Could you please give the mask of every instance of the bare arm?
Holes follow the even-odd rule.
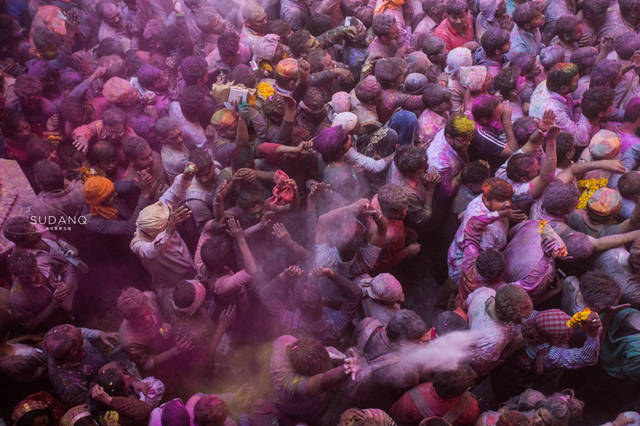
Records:
[[[245,238],[244,233],[238,221],[234,218],[230,218],[228,222],[229,232],[235,240],[242,257],[244,268],[249,275],[254,276],[257,272],[257,267],[252,253]]]
[[[530,185],[530,194],[532,198],[538,198],[546,187],[554,178],[557,163],[556,148],[556,138],[559,132],[559,128],[554,126],[547,133],[545,149],[545,157],[542,164],[539,175],[533,179]]]
[[[592,245],[594,251],[603,251],[612,248],[618,247],[632,242],[636,239],[640,237],[640,229],[635,231],[629,232],[622,234],[618,234],[606,236],[598,238],[590,237]]]
[[[618,160],[597,160],[599,161],[594,161],[578,163],[574,163],[569,167],[561,172],[556,178],[560,180],[564,183],[568,183],[572,181],[574,177],[576,178],[592,170],[601,169],[607,170],[616,173],[625,173],[626,170],[624,165]]]

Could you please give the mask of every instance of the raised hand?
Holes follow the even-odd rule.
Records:
[[[315,267],[310,273],[312,276],[317,278],[324,277],[330,278],[334,276],[334,271],[329,268],[318,266],[320,267]]]
[[[540,130],[544,132],[547,132],[551,126],[555,124],[555,118],[556,120],[555,112],[549,109],[544,111],[543,115],[542,120],[539,125]]]
[[[285,226],[281,223],[275,223],[272,228],[272,233],[278,240],[285,241],[290,239],[291,238],[289,233]]]
[[[79,151],[85,154],[88,150],[88,141],[85,137],[81,136],[76,136],[78,137],[75,137],[72,143],[75,148]]]
[[[233,217],[230,217],[227,223],[229,235],[233,237],[235,240],[244,238],[244,232],[238,220]]]

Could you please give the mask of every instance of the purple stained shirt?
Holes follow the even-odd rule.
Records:
[[[466,163],[466,159],[461,156],[447,141],[444,134],[444,129],[441,129],[434,137],[431,143],[427,149],[427,155],[430,167],[435,168],[438,172],[441,178],[441,182],[438,186],[441,193],[448,197],[454,197],[459,185],[454,182],[454,177],[458,175]]]
[[[489,211],[482,199],[481,194],[469,203],[463,219],[449,248],[448,257],[449,276],[453,281],[458,282],[460,275],[460,270],[463,260],[463,249],[464,231],[470,218],[478,216],[495,217],[499,213]],[[501,250],[507,245],[508,219],[504,218],[495,221],[487,226],[486,230],[483,232],[480,245],[483,250],[490,248]]]

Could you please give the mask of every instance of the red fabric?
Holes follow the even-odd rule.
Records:
[[[13,159],[22,162],[27,161],[26,147],[26,143],[18,142],[14,140],[9,138],[5,138],[8,157],[9,159]]]
[[[407,391],[391,408],[390,413],[396,422],[403,424],[418,424],[424,418],[418,410]],[[437,395],[434,389],[432,383],[423,383],[418,386],[419,391],[423,396],[427,404],[436,416],[443,416],[454,408],[461,397],[457,397],[450,399],[444,399]],[[466,411],[460,415],[454,426],[462,426],[473,425],[480,414],[478,401],[474,398],[468,406]]]
[[[450,51],[455,48],[461,47],[466,43],[474,40],[473,19],[472,17],[468,12],[466,20],[466,27],[464,32],[464,36],[456,31],[450,24],[448,19],[443,20],[434,31],[433,35],[441,38],[444,40],[447,50]]]
[[[263,158],[268,162],[273,164],[277,164],[279,160],[279,156],[276,152],[280,144],[269,142],[264,142],[259,145],[258,149],[259,155]]]

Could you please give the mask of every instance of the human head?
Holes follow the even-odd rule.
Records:
[[[533,79],[540,74],[540,69],[536,65],[537,61],[536,56],[532,55],[527,52],[521,52],[516,54],[510,59],[511,65],[520,70],[519,75],[520,75],[528,79]]]
[[[576,65],[571,63],[558,63],[553,66],[547,75],[547,88],[551,91],[564,95],[572,92],[577,88],[578,82],[578,69]]]
[[[120,77],[114,76],[106,81],[102,89],[103,97],[112,104],[116,105],[120,105],[124,107],[132,106],[136,104],[140,98],[140,94],[136,88],[128,81]]]
[[[614,280],[606,273],[599,271],[590,271],[580,276],[580,290],[586,305],[596,312],[601,312],[606,308],[617,304],[621,295],[621,290]]]
[[[17,141],[25,143],[32,137],[31,125],[26,120],[25,115],[18,111],[8,110],[3,117],[3,135],[11,138]]]
[[[513,284],[508,284],[497,290],[495,298],[495,311],[500,321],[507,323],[512,323],[519,324],[531,314],[533,309],[533,304],[529,296],[520,286]]]
[[[199,9],[195,16],[195,22],[198,28],[205,34],[220,34],[226,30],[226,21],[218,12],[214,7],[208,7],[206,6]]]
[[[482,193],[482,183],[490,177],[490,168],[480,161],[473,161],[466,164],[463,168],[461,174],[461,184],[466,186],[472,193],[477,194]]]
[[[276,67],[275,78],[277,83],[279,87],[285,90],[293,90],[296,86],[298,82],[299,76],[299,65],[297,60],[293,58],[286,58],[279,61]]]
[[[181,110],[185,117],[193,122],[197,121],[203,105],[205,101],[206,89],[199,85],[186,86],[179,98],[179,102]]]
[[[467,365],[460,365],[459,367],[453,370],[438,372],[435,375],[433,383],[434,389],[438,396],[444,399],[449,399],[457,397],[469,390],[474,386],[477,375],[473,369]]]
[[[318,36],[327,31],[333,28],[332,17],[324,13],[317,13],[310,16],[308,21],[306,27],[310,32],[313,36]]]
[[[611,2],[607,0],[584,0],[582,6],[583,14],[585,19],[593,24],[593,26],[597,28],[601,26],[605,19],[607,10]]]
[[[195,85],[207,78],[207,63],[202,57],[194,56],[187,56],[181,62],[179,68],[180,73],[187,86]],[[223,33],[218,40],[218,45],[223,44],[223,48],[229,47],[228,45],[220,41],[226,33]],[[230,38],[236,33],[230,33],[233,34],[226,36]]]
[[[606,86],[592,86],[583,94],[581,106],[583,115],[590,120],[600,120],[604,118],[613,111],[614,93],[612,89]]]
[[[520,147],[526,144],[526,143],[533,133],[538,129],[538,125],[533,117],[524,116],[519,118],[514,121],[513,126],[513,131],[517,142]]]
[[[507,166],[507,175],[509,179],[516,183],[529,182],[535,178],[539,173],[539,164],[537,159],[532,155],[520,153],[512,156]]]
[[[375,76],[377,80],[381,84],[382,88],[394,88],[400,85],[404,76],[404,72],[406,65],[405,61],[400,58],[394,57],[392,58],[383,58],[377,61],[375,65]]]
[[[599,61],[595,64],[591,73],[590,87],[597,86],[606,86],[613,88],[618,84],[622,77],[622,72],[621,63],[618,61],[605,59]]]
[[[396,131],[398,135],[398,144],[403,145],[413,145],[418,128],[418,119],[414,112],[402,109],[393,114],[388,124],[388,127]]]
[[[126,134],[126,113],[120,108],[113,106],[105,111],[103,117],[103,122],[105,134],[105,139],[112,142],[118,142]]]
[[[382,13],[384,14],[374,15],[372,26],[374,34],[384,42],[389,42],[396,39],[399,35],[399,29],[394,15],[387,13]]]
[[[303,376],[310,377],[327,371],[331,366],[329,355],[322,343],[315,339],[310,337],[304,337],[292,343],[287,349],[288,358],[295,372]]]
[[[55,67],[49,61],[43,60],[38,60],[29,67],[29,74],[33,75],[39,79],[43,86],[43,93],[48,94],[55,95],[58,88],[59,78],[59,74]]]
[[[101,17],[104,22],[113,27],[118,28],[122,26],[122,19],[119,11],[117,6],[113,3],[109,2],[100,2],[96,8]]]
[[[104,172],[106,176],[110,178],[114,177],[117,169],[117,161],[115,149],[111,143],[104,140],[100,140],[91,146],[87,156],[92,165],[96,166]]]
[[[350,146],[350,136],[346,135],[343,129],[339,126],[324,129],[319,132],[314,141],[314,149],[322,155],[324,161],[327,163],[333,162],[339,160],[346,152]]]
[[[239,46],[239,38],[238,34],[231,30],[227,30],[219,36],[217,44],[219,52],[222,58],[234,58],[238,54]]]
[[[199,426],[222,426],[230,413],[225,402],[216,395],[206,395],[199,399],[194,408],[194,425]]]
[[[386,327],[386,332],[387,336],[392,342],[397,343],[405,341],[419,341],[427,331],[427,328],[423,320],[413,310],[402,309],[394,313]]]
[[[183,139],[182,132],[180,128],[179,123],[174,119],[170,117],[161,117],[155,124],[155,131],[157,135],[162,141],[168,145],[172,146],[179,149],[183,147]]]
[[[442,67],[446,66],[447,56],[447,52],[444,41],[440,37],[434,36],[427,36],[422,45],[422,51],[427,55],[429,60],[433,63]]]
[[[382,127],[377,130],[367,138],[361,138],[366,143],[366,147],[362,150],[364,154],[370,157],[378,159],[386,157],[393,153],[398,141],[398,136],[394,129],[387,127]]]
[[[639,118],[640,119],[640,97],[635,97],[630,100],[625,109],[623,120],[623,122],[628,123],[633,123],[640,126]]]
[[[374,104],[378,98],[381,92],[382,88],[375,76],[370,75],[366,77],[356,85],[355,92],[356,97],[362,102],[369,105]]]
[[[216,274],[224,270],[224,266],[230,266],[234,262],[233,249],[233,243],[227,235],[221,234],[216,234],[204,242],[201,249],[201,255],[203,263],[206,267],[209,274]]]
[[[25,148],[26,153],[28,159],[30,163],[34,163],[44,159],[48,159],[52,161],[58,161],[56,147],[50,142],[42,140],[40,137],[34,135],[29,139]]]
[[[500,412],[500,416],[497,421],[495,426],[531,426],[531,421],[525,414],[515,410],[511,410],[507,408],[505,408]]]
[[[458,314],[452,311],[442,311],[436,318],[434,322],[434,328],[437,336],[440,337],[452,332],[469,330],[469,324]]]
[[[620,14],[626,21],[635,26],[640,22],[640,2],[637,0],[617,0],[620,8]]]
[[[41,105],[41,98],[43,91],[43,85],[37,77],[29,74],[21,74],[15,79],[14,86],[14,91],[16,95],[20,100],[22,105],[28,109],[38,109]]]
[[[234,83],[243,85],[248,88],[254,88],[257,82],[257,78],[255,73],[248,65],[242,64],[238,64],[233,70],[230,77]]]
[[[260,34],[265,34],[268,30],[268,22],[267,15],[263,7],[257,3],[249,3],[245,4],[242,10],[242,15],[246,26]]]
[[[528,32],[532,32],[541,27],[545,24],[545,19],[543,15],[532,1],[528,1],[518,5],[512,14],[513,21],[521,28]]]
[[[59,107],[59,111],[62,117],[65,121],[71,123],[74,127],[88,122],[90,118],[92,107],[85,103],[85,102],[81,97],[67,96],[62,99]]]
[[[540,54],[540,62],[546,72],[549,72],[550,69],[557,64],[564,61],[564,51],[562,47],[558,45],[552,45],[541,49]]]
[[[444,13],[446,10],[446,2],[442,0],[422,0],[422,7],[423,11],[429,15],[437,24],[443,19]]]
[[[418,177],[425,173],[428,166],[426,153],[425,150],[413,145],[402,145],[397,148],[394,160],[394,163],[399,172],[403,175],[409,177]]]
[[[576,65],[580,76],[588,75],[591,71],[596,62],[598,54],[598,50],[594,47],[590,46],[576,49],[571,55],[570,62]]]
[[[126,392],[126,382],[121,370],[116,368],[109,368],[99,372],[94,379],[93,383],[102,387],[109,396],[125,396]]]
[[[450,119],[445,126],[444,133],[447,141],[457,152],[465,152],[470,144],[475,132],[475,125],[472,120],[462,115],[458,115]]]
[[[489,28],[481,37],[481,44],[485,53],[488,58],[501,58],[504,54],[508,53],[511,46],[509,34],[506,30]]]
[[[303,29],[293,32],[290,38],[290,43],[289,45],[293,54],[297,56],[302,56],[313,50],[321,47],[319,42],[308,30]]]
[[[405,77],[404,84],[404,89],[405,93],[413,95],[422,94],[424,90],[427,83],[427,79],[424,74],[414,73],[410,73]]]
[[[189,413],[183,403],[180,399],[174,399],[162,405],[163,410],[161,416],[161,426],[190,426],[190,418]]]
[[[564,183],[558,180],[554,180],[545,189],[542,196],[542,208],[548,213],[558,218],[562,218],[574,211],[578,203],[580,194],[574,183]]]
[[[11,273],[12,277],[20,279],[21,283],[34,284],[38,281],[39,274],[35,257],[31,254],[24,251],[14,251],[14,252],[9,259],[8,264],[9,272]]]
[[[511,185],[506,181],[500,178],[491,177],[485,180],[482,185],[483,201],[486,207],[491,211],[498,211],[510,207],[512,196],[513,198],[514,191]]]
[[[64,176],[60,165],[49,160],[45,159],[39,161],[34,164],[33,172],[35,180],[42,190],[43,191],[47,192],[64,189]]]
[[[37,28],[33,34],[32,40],[35,47],[42,56],[45,59],[49,60],[57,58],[64,41],[60,35],[52,31],[50,31],[46,28]]]
[[[35,226],[31,223],[29,218],[17,216],[8,219],[4,225],[3,234],[6,239],[14,243],[18,246],[30,245],[40,240],[40,233],[36,230]]]
[[[467,16],[468,10],[468,3],[464,0],[448,0],[446,8],[447,14],[447,18],[449,22],[454,29],[459,32],[464,32],[466,25]]]
[[[537,312],[535,316],[523,323],[523,335],[528,346],[534,347],[538,345],[547,344],[554,346],[563,346],[567,345],[572,333],[573,329],[567,326],[567,323],[571,317],[567,314],[559,309],[550,309]]]
[[[84,341],[80,330],[71,324],[58,325],[50,329],[44,336],[44,347],[49,357],[60,363],[77,359],[81,354]]]
[[[122,145],[123,151],[136,170],[149,170],[153,167],[154,159],[153,152],[145,139],[135,136],[129,136],[124,139]]]
[[[501,102],[497,97],[486,94],[482,94],[475,99],[472,106],[472,113],[474,121],[482,125],[486,126],[494,122],[500,118],[501,108]]]
[[[140,290],[133,287],[125,288],[117,299],[117,307],[118,311],[123,318],[127,320],[135,320],[144,317],[149,311],[148,297]]]
[[[141,85],[145,88],[153,91],[162,92],[167,90],[168,86],[168,79],[166,74],[159,68],[149,64],[143,64],[138,70],[136,75]]]
[[[618,187],[620,194],[624,197],[628,199],[632,199],[640,194],[640,172],[636,171],[631,171],[622,175],[618,183]]]
[[[447,54],[445,71],[448,75],[457,79],[458,75],[457,74],[462,67],[467,67],[473,65],[473,59],[472,54],[470,50],[464,47],[459,47],[452,50]]]
[[[570,44],[574,43],[580,40],[584,33],[584,24],[581,19],[573,15],[567,15],[555,21],[555,32],[556,34],[562,42]]]
[[[379,188],[378,193],[378,200],[382,212],[385,217],[392,220],[401,220],[405,217],[408,207],[408,199],[406,193],[402,187],[393,183],[389,183]]]
[[[587,212],[592,220],[597,221],[604,220],[612,217],[619,212],[622,207],[623,200],[619,193],[616,189],[604,187],[595,191],[590,197],[587,203]]]
[[[494,77],[493,84],[493,88],[504,98],[502,99],[510,100],[518,95],[520,91],[524,89],[526,78],[520,75],[520,70],[513,66],[509,66],[500,70],[500,72]]]
[[[203,148],[195,148],[189,155],[189,162],[194,163],[197,169],[195,177],[198,182],[204,186],[208,187],[213,185],[217,182],[216,170],[211,156],[207,150]]]
[[[422,97],[423,102],[426,108],[430,109],[438,114],[443,115],[451,109],[451,95],[447,88],[439,84],[432,84],[427,86],[423,92]]]

